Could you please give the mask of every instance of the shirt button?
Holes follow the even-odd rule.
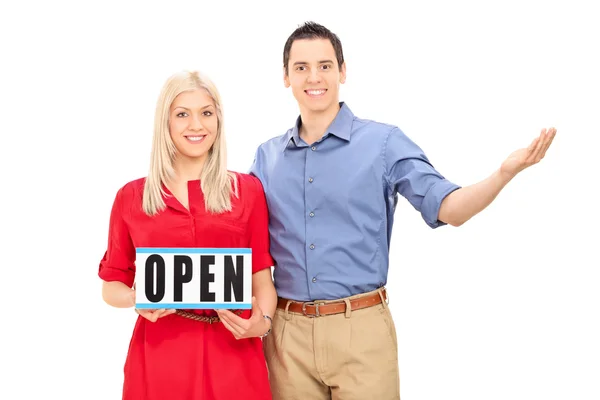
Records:
[[[312,280],[313,284],[314,283],[317,281],[316,277],[313,277]]]
[[[316,249],[315,248],[315,245],[313,244],[312,244],[308,247],[312,250]]]
[[[316,216],[315,215],[314,212],[310,212],[309,216],[312,217]]]
[[[315,151],[317,149],[316,146],[312,146],[311,149],[313,151]]]
[[[311,183],[313,182],[313,178],[311,177],[307,180]]]

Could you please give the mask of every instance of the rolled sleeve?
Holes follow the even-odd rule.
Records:
[[[443,179],[433,185],[426,194],[422,201],[421,208],[421,214],[426,223],[432,228],[436,228],[440,226],[446,225],[446,223],[441,221],[438,219],[440,206],[445,197],[455,190],[461,187],[447,180]]]
[[[385,150],[386,178],[394,194],[398,193],[407,199],[412,206],[421,213],[423,220],[433,229],[447,224],[438,219],[440,206],[445,197],[455,190],[460,188],[460,186],[448,180],[435,169],[422,150],[398,128],[394,128],[390,132],[386,142]]]
[[[132,287],[135,279],[135,249],[127,225],[124,220],[122,211],[124,199],[122,187],[117,194],[112,207],[109,226],[108,245],[103,257],[100,262],[99,266],[98,275],[101,279],[108,282],[113,281],[119,281],[125,283],[128,287]]]

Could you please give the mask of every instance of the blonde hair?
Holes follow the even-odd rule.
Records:
[[[205,208],[211,213],[220,213],[231,210],[231,194],[237,196],[237,183],[235,175],[227,171],[227,160],[226,143],[223,126],[223,113],[220,95],[214,83],[207,77],[197,71],[190,72],[184,71],[173,75],[167,80],[162,89],[156,107],[153,140],[149,173],[145,182],[142,207],[145,213],[150,216],[154,215],[165,208],[163,197],[167,195],[162,186],[176,177],[173,164],[176,153],[176,149],[169,132],[169,118],[171,105],[176,97],[183,92],[204,89],[214,101],[218,120],[218,127],[215,141],[208,153],[200,178],[201,187],[205,200]]]

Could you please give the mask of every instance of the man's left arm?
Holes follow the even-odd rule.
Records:
[[[475,184],[457,189],[445,197],[440,206],[438,219],[453,226],[460,226],[490,205],[504,187],[519,173],[525,169],[540,162],[544,157],[556,134],[556,128],[542,129],[540,135],[526,148],[520,149],[512,153],[502,164],[500,168],[487,178]]]

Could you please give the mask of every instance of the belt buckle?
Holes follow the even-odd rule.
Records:
[[[311,318],[320,317],[321,315],[319,311],[319,305],[323,305],[325,303],[305,302],[304,302],[302,306],[302,312],[304,316]],[[315,306],[315,314],[307,314],[306,307],[309,306]]]

